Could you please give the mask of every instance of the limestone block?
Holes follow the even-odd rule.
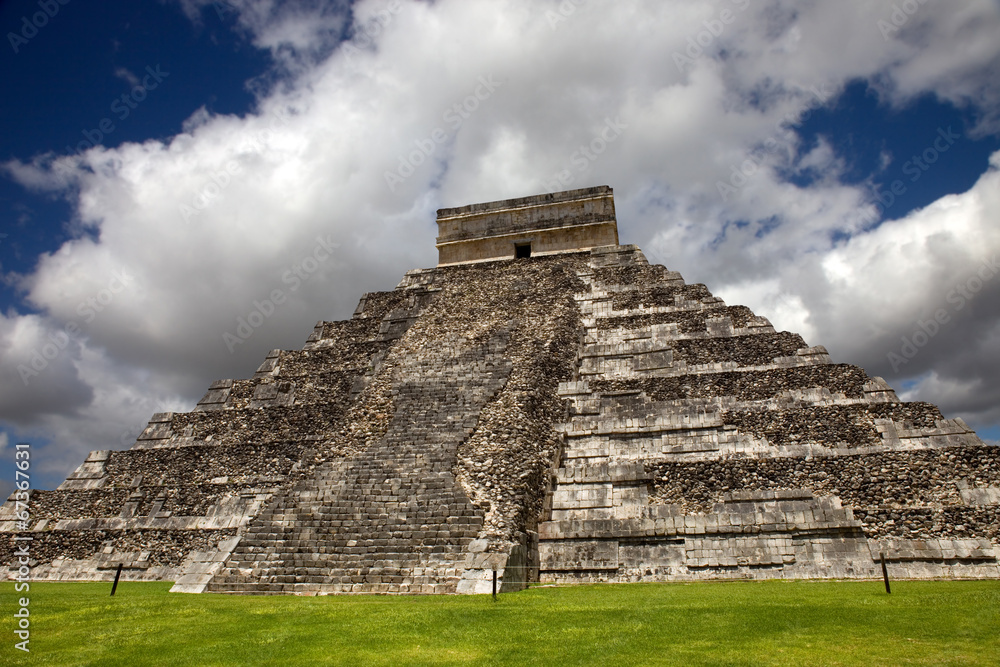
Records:
[[[633,362],[632,371],[638,373],[655,370],[671,368],[673,365],[673,351],[669,349],[664,350],[654,351],[633,355]]]
[[[612,483],[588,483],[586,484],[574,484],[560,485],[553,494],[552,509],[565,509],[599,507],[612,507]]]
[[[540,542],[539,547],[539,553],[542,570],[618,570],[618,540],[575,540],[555,543]]]
[[[959,493],[964,503],[969,506],[981,506],[996,505],[1000,504],[1000,487],[981,487],[979,488],[960,488]]]

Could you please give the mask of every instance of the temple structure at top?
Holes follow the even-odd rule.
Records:
[[[436,246],[439,251],[439,266],[583,251],[598,247],[619,245],[612,188],[607,185],[588,188],[478,204],[439,210],[437,220],[439,231]]]

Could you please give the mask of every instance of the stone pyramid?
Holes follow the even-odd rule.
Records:
[[[394,291],[365,294],[350,320],[318,323],[302,350],[271,352],[250,380],[217,380],[192,412],[155,414],[131,450],[94,452],[57,490],[31,492],[29,522],[17,521],[13,496],[0,510],[2,563],[12,563],[15,533],[32,538],[32,580],[107,580],[121,563],[125,579],[175,581],[175,591],[277,594],[489,592],[496,571],[501,590],[517,590],[529,582],[613,582],[750,578],[865,578],[877,576],[882,553],[893,577],[999,577],[1000,448],[985,445],[960,419],[947,419],[930,403],[901,403],[887,383],[855,366],[832,363],[825,349],[779,331],[744,306],[730,306],[665,267],[650,265],[636,246],[619,245],[612,190],[600,187],[438,211],[440,265],[408,272]]]

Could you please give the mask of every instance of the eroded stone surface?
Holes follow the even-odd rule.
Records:
[[[410,271],[394,291],[365,294],[351,320],[318,323],[301,350],[272,350],[251,378],[217,380],[192,412],[156,414],[129,451],[94,451],[57,490],[31,492],[31,522],[19,525],[12,500],[0,507],[0,532],[33,536],[33,579],[108,580],[122,563],[126,579],[171,580],[177,591],[245,593],[489,593],[496,570],[500,591],[516,590],[528,581],[627,581],[722,578],[875,577],[880,553],[896,577],[996,577],[1000,518],[1000,450],[985,445],[961,420],[948,420],[931,404],[901,402],[888,384],[854,366],[832,363],[825,349],[774,327],[743,306],[727,306],[703,285],[687,285],[678,273],[648,263],[636,246],[593,247],[592,223],[614,224],[609,188],[571,193],[546,214],[543,198],[453,209],[444,216],[456,241],[476,241],[461,234],[469,219],[493,240],[503,236],[504,211],[521,211],[515,237],[535,224],[555,231],[572,224],[575,205],[588,242],[526,259],[466,262]],[[10,563],[14,541],[0,540],[0,562]]]
[[[573,582],[795,577],[876,577],[875,561],[885,552],[891,575],[899,577],[997,577],[997,496],[1000,450],[984,445],[961,420],[946,420],[933,404],[900,402],[888,384],[853,366],[831,363],[823,347],[809,347],[795,334],[775,333],[768,322],[745,309],[727,307],[700,285],[685,285],[678,274],[648,264],[635,248],[622,247],[592,252],[589,272],[580,275],[589,288],[577,295],[585,327],[578,378],[559,387],[570,403],[568,418],[559,426],[567,438],[546,517],[539,527],[541,581]]]

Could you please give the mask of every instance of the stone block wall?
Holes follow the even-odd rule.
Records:
[[[302,349],[271,351],[250,378],[217,380],[191,413],[157,413],[129,451],[93,451],[57,490],[32,492],[32,525],[19,526],[10,500],[0,508],[0,533],[33,536],[33,579],[109,579],[120,562],[126,579],[171,580],[177,591],[272,594],[387,593],[488,593],[496,570],[501,590],[516,590],[530,581],[642,581],[790,577],[871,577],[882,552],[894,577],[997,577],[1000,457],[960,420],[945,418],[933,404],[901,402],[886,382],[848,364],[833,364],[827,352],[740,306],[728,306],[701,285],[687,285],[679,274],[647,263],[636,246],[615,246],[519,260],[458,264],[408,272],[395,291],[365,294],[351,320],[318,323]],[[0,562],[9,562],[14,540],[0,540]],[[488,204],[467,214],[497,214]]]
[[[564,582],[690,580],[711,578],[874,577],[879,553],[885,553],[894,577],[998,577],[998,448],[985,446],[961,420],[947,420],[933,404],[900,402],[888,384],[854,366],[832,363],[823,347],[809,347],[798,335],[778,331],[744,307],[728,307],[701,285],[686,285],[679,274],[648,264],[634,246],[594,250],[582,279],[588,287],[577,295],[585,329],[575,380],[560,384],[560,394],[570,402],[565,420],[556,426],[566,438],[539,536],[540,580]]]
[[[612,190],[608,185],[583,189],[439,210],[437,222],[439,229],[437,244],[439,252],[439,266],[515,258],[515,245],[529,245],[532,256],[574,252],[619,243]]]

